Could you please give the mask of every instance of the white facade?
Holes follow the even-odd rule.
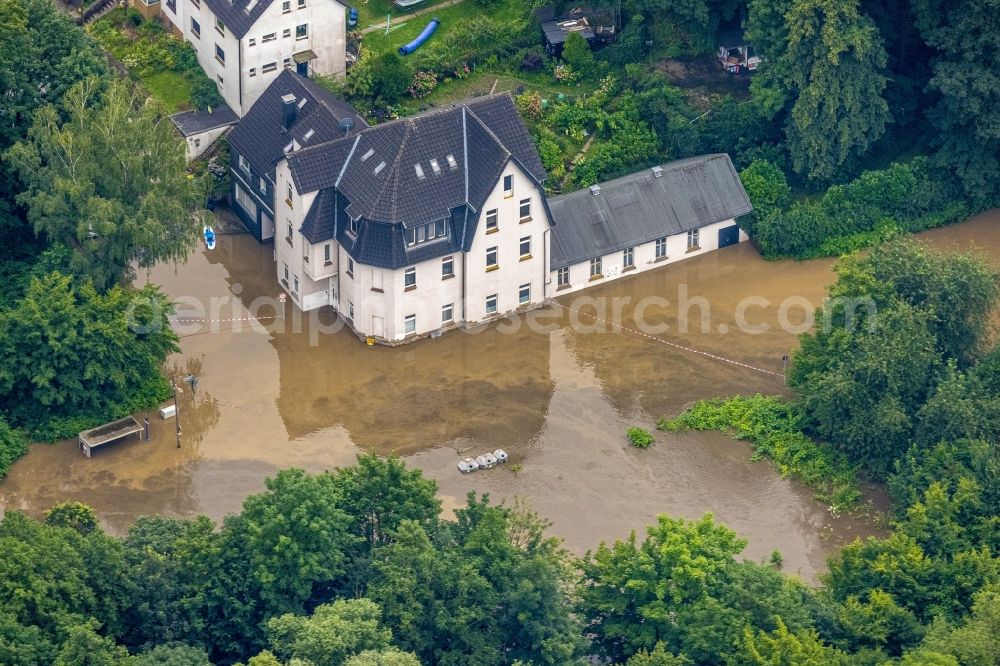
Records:
[[[471,326],[539,305],[551,295],[547,283],[550,240],[550,224],[540,190],[515,162],[509,162],[483,207],[469,252],[457,252],[395,269],[386,269],[356,262],[336,240],[310,245],[298,230],[317,193],[299,196],[292,185],[292,198],[285,201],[291,180],[287,161],[282,161],[276,169],[277,229],[275,236],[275,257],[278,280],[299,309],[309,310],[328,305],[337,309],[358,335],[393,344],[460,326]],[[496,211],[496,226],[486,224]],[[508,176],[511,188],[505,190]]]
[[[284,67],[298,68],[299,74],[333,76],[343,75],[346,65],[346,6],[335,0],[274,0],[241,39],[213,13],[206,0],[176,0],[162,3],[162,14],[168,18],[184,39],[192,43],[198,55],[198,61],[207,76],[215,81],[224,100],[241,118]],[[300,59],[308,57],[307,64],[297,64],[294,59],[297,53]]]
[[[664,237],[666,242],[656,240],[635,246],[632,250],[632,266],[626,265],[626,249],[591,258],[561,269],[553,270],[550,276],[552,287],[550,295],[562,295],[605,283],[609,280],[648,270],[719,249],[719,231],[735,225],[735,220],[729,219],[702,227],[694,231]],[[748,236],[740,229],[739,242],[748,241]],[[594,259],[599,259],[599,265],[594,264]]]

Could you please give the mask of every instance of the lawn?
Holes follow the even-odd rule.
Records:
[[[402,16],[412,15],[414,11],[419,11],[429,7],[433,7],[441,3],[428,0],[407,10],[402,10],[393,5],[391,0],[361,0],[353,5],[359,12],[358,24],[354,29],[363,30],[373,25],[379,25],[384,26],[387,14],[394,18]]]
[[[441,8],[437,11],[418,16],[410,16],[403,26],[397,27],[387,35],[382,31],[375,31],[364,35],[361,48],[379,51],[394,50],[414,39],[426,26],[432,18],[437,18],[442,22],[430,40],[448,40],[448,33],[454,28],[487,11],[473,0],[464,0],[458,4]],[[489,10],[490,18],[505,19],[520,16],[529,11],[522,0],[507,0]],[[373,20],[363,21],[359,18],[359,27],[366,28],[369,23],[379,22],[379,17],[375,16]],[[370,0],[370,2],[390,4],[385,0]],[[383,24],[385,20],[385,11],[380,16]],[[404,15],[410,12],[397,12],[396,15]],[[422,5],[415,9],[423,9]]]
[[[560,93],[570,97],[591,92],[595,86],[590,83],[575,85],[561,85],[553,81],[552,77],[546,74],[513,74],[507,71],[495,72],[485,69],[473,70],[465,79],[444,79],[429,96],[419,99],[406,99],[402,101],[399,108],[401,115],[410,115],[431,107],[448,105],[464,99],[494,93],[509,92],[516,95],[520,91],[537,91],[545,98],[555,100]]]
[[[185,75],[179,72],[167,70],[139,78],[141,85],[156,99],[164,106],[167,113],[171,113],[190,108],[190,94],[191,86]]]

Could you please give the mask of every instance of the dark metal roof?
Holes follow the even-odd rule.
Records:
[[[311,146],[345,137],[340,125],[345,118],[352,118],[354,125],[353,133],[368,126],[349,104],[313,82],[286,68],[275,79],[231,132],[229,139],[232,148],[247,159],[256,172],[268,174],[285,154],[285,147],[294,139],[302,146]],[[287,94],[295,95],[298,112],[290,131],[283,127],[284,110],[282,99]]]
[[[214,15],[224,22],[226,29],[242,39],[257,20],[268,8],[274,0],[204,0]]]
[[[595,38],[595,34],[584,18],[577,19],[563,19],[543,22],[541,26],[547,41],[552,44],[563,44],[571,32],[578,32],[585,40],[590,41]]]
[[[299,150],[289,156],[289,165],[296,188],[301,193],[334,188],[350,201],[346,211],[353,217],[370,221],[411,226],[449,217],[453,209],[466,205],[478,211],[509,160],[514,159],[539,184],[546,177],[540,159],[509,95],[502,94],[467,101],[451,107],[365,129],[354,136]]]
[[[222,127],[235,124],[240,118],[224,103],[217,107],[213,107],[211,111],[184,111],[171,115],[170,119],[178,130],[185,138]]]
[[[648,242],[746,214],[753,209],[728,154],[712,154],[669,163],[660,167],[663,173],[658,177],[649,169],[600,184],[597,196],[587,189],[548,199],[548,204],[552,218],[551,270]]]

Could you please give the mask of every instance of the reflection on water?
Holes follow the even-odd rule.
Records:
[[[347,331],[319,334],[337,323],[333,314],[285,319],[243,322],[249,311],[273,315],[280,307],[254,308],[260,298],[277,296],[271,251],[245,235],[221,236],[215,252],[198,251],[184,266],[159,266],[148,277],[175,299],[196,298],[215,322],[187,322],[182,328],[181,352],[167,363],[171,377],[198,376],[197,391],[180,381],[181,447],[176,448],[175,423],[151,414],[152,442],[125,441],[84,460],[72,442],[34,446],[0,485],[0,505],[39,513],[60,499],[77,499],[95,506],[109,529],[122,532],[137,514],[207,515],[217,518],[238,509],[244,496],[262,489],[264,478],[289,465],[317,471],[351,463],[360,449],[403,454],[438,482],[447,506],[459,503],[468,491],[488,492],[496,498],[527,497],[577,552],[643,527],[660,512],[694,518],[709,510],[751,541],[745,554],[757,560],[780,548],[787,568],[811,579],[834,547],[849,539],[878,531],[869,519],[832,518],[803,488],[780,477],[764,462],[750,463],[747,446],[715,433],[658,435],[656,446],[643,452],[628,447],[622,431],[630,425],[650,425],[662,414],[674,415],[699,397],[783,391],[782,378],[688,353],[630,331],[639,328],[634,308],[624,306],[619,328],[570,325],[584,320],[561,308],[553,308],[554,333],[495,326],[392,349],[367,347]],[[637,302],[652,295],[667,299],[644,310],[645,319],[669,326],[659,337],[780,374],[783,356],[797,345],[796,336],[780,327],[802,323],[809,303],[821,303],[833,261],[765,262],[745,244],[590,289],[581,296],[603,303]],[[934,244],[965,248],[974,242],[1000,257],[996,212],[962,225],[925,234]],[[512,465],[463,477],[456,471],[457,452],[481,452],[501,446],[510,452]],[[710,304],[704,323],[696,307],[690,331],[681,334],[680,288]],[[745,316],[768,331],[756,335],[738,330],[736,306],[749,295],[760,300]],[[792,298],[794,306],[779,313],[778,305]]]

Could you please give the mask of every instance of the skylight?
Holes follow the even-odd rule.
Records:
[[[385,161],[381,161],[375,168],[374,170],[374,174],[378,174],[386,167],[386,163]]]
[[[414,164],[414,166],[415,172],[418,178],[419,179],[423,179],[425,176],[424,172],[421,165],[418,163],[419,164]]]
[[[448,164],[451,169],[456,169],[458,165],[454,155],[448,154],[446,157]]]
[[[304,105],[308,102],[307,98],[303,97],[298,103],[298,108],[300,109],[304,107]]]
[[[291,142],[290,142],[283,148],[283,152],[287,153],[291,151],[294,145],[294,141]]]
[[[438,161],[435,159],[430,159],[429,162],[432,170],[435,174],[439,174],[441,171]]]
[[[304,135],[303,137],[303,141],[308,141],[315,133],[314,129],[310,128]]]
[[[374,154],[374,150],[370,148],[363,154],[360,161],[364,162],[368,159]]]

